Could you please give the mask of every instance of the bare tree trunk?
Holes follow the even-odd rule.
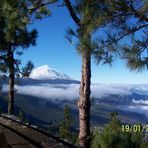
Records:
[[[9,70],[9,85],[8,100],[8,113],[9,115],[13,114],[14,102],[14,62],[13,64],[14,58],[13,53],[10,49],[8,52],[9,65],[8,63],[9,67],[8,66]]]
[[[80,93],[80,97],[78,102],[79,114],[79,129],[80,127],[79,135],[79,141],[80,147],[85,148],[90,148],[90,107],[91,105],[90,100],[90,96],[91,90],[90,92],[91,76],[91,55],[90,51],[87,51],[87,50],[82,53],[82,69],[81,76]]]

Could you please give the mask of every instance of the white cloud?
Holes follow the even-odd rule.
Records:
[[[50,85],[46,84],[46,85],[41,84],[43,85],[33,86],[29,85],[21,86],[15,85],[15,89],[18,91],[15,93],[21,94],[34,96],[39,97],[46,99],[60,99],[58,100],[63,99],[61,100],[66,99],[68,100],[77,99],[79,95],[78,96],[79,85],[72,85],[74,84],[67,85],[61,84],[55,85],[57,84]],[[8,85],[3,85],[3,92],[7,92],[8,90]]]
[[[143,99],[137,100],[133,99],[132,102],[138,104],[144,104],[148,105],[148,100],[141,100]]]
[[[58,87],[53,87],[50,85],[48,86],[16,86],[17,92],[20,94],[33,95],[31,96],[41,97],[47,99],[65,99],[70,100],[79,98],[78,97],[78,87],[73,87],[73,85],[69,85],[69,87],[62,88]]]
[[[111,85],[107,84],[106,85],[104,84],[92,84],[91,87],[92,92],[92,96],[96,97],[97,99],[98,97],[101,98],[103,96],[107,96],[111,94],[122,95],[130,95],[132,94],[129,89],[128,87],[125,87],[121,85],[113,85],[109,84]]]
[[[17,88],[17,93],[20,94],[33,95],[31,96],[41,97],[47,99],[66,99],[70,100],[74,99],[78,99],[79,95],[79,84],[42,84],[38,85],[27,85],[21,86],[15,85],[16,90]],[[91,87],[91,95],[92,97],[101,98],[102,96],[106,96],[110,94],[128,95],[129,95],[132,93],[128,90],[130,89],[126,89],[120,86],[105,85],[97,84],[92,84]],[[3,85],[3,92],[8,90],[8,86],[7,85]]]
[[[29,95],[42,98],[44,99],[51,100],[53,101],[57,99],[60,100],[69,100],[78,99],[79,95],[79,84],[51,84],[47,83],[45,84],[31,85],[27,85],[21,86],[15,85],[15,89],[17,89],[17,93],[20,94]],[[109,94],[126,95],[131,95],[134,89],[134,86],[124,85],[119,85],[101,84],[92,84],[91,87],[91,96],[93,97],[100,98],[100,100],[102,96],[108,96]],[[148,100],[138,100],[132,99],[134,100],[130,100],[134,103],[133,106],[125,106],[122,108],[120,104],[119,106],[124,110],[126,110],[134,112],[142,113],[148,116],[148,106],[145,105],[148,105]],[[3,92],[7,92],[8,90],[8,85],[3,85]],[[141,104],[146,104],[144,105],[139,105]],[[138,87],[136,86],[135,86],[136,88]],[[139,89],[138,89],[139,91],[141,90]],[[137,106],[136,104],[137,102]]]

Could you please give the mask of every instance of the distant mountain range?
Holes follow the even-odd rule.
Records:
[[[57,70],[50,68],[46,65],[44,65],[33,70],[29,78],[22,78],[16,79],[16,83],[15,87],[16,91],[16,106],[27,112],[27,114],[31,114],[32,117],[38,118],[47,122],[54,117],[54,113],[58,116],[61,112],[64,104],[68,104],[73,111],[74,115],[78,118],[78,111],[76,105],[77,100],[79,97],[79,92],[80,82],[61,72]],[[91,119],[93,124],[106,122],[108,117],[107,113],[108,114],[113,111],[117,111],[119,114],[121,119],[126,122],[142,122],[147,123],[148,115],[148,85],[144,84],[101,84],[91,84],[91,89],[92,113]],[[3,83],[3,92],[5,95],[8,90],[8,83],[7,78]],[[47,116],[52,115],[49,117]],[[40,114],[40,116],[37,115]]]

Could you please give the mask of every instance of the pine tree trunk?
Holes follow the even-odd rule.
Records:
[[[14,61],[13,53],[10,49],[8,52],[9,65],[8,63],[9,67],[8,66],[9,70],[9,85],[8,100],[8,113],[9,115],[13,114],[14,102],[14,65],[13,61]]]
[[[79,143],[80,147],[85,148],[90,148],[90,105],[91,107],[90,100],[90,96],[91,90],[90,92],[91,76],[91,55],[90,51],[84,51],[82,55],[82,69],[80,89],[80,97],[78,102],[79,114],[79,129],[80,127],[79,136]]]

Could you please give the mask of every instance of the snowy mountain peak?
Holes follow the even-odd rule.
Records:
[[[65,74],[59,71],[48,67],[48,65],[44,65],[39,67],[35,69],[34,69],[30,75],[30,78],[35,79],[43,80],[48,79],[65,79],[72,80],[72,78]]]

